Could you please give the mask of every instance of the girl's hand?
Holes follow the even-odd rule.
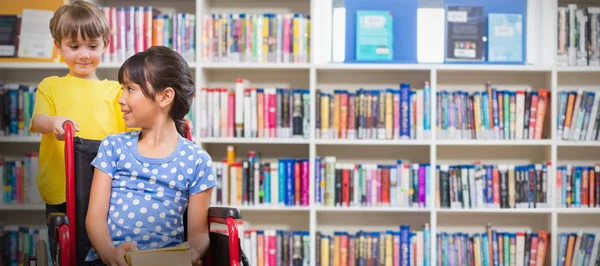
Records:
[[[191,260],[192,265],[201,265],[202,263],[202,259],[201,254],[199,254],[196,250],[192,249],[189,243],[188,242],[184,242],[178,246],[185,247],[191,248],[188,250],[190,254]]]
[[[124,243],[123,243],[117,247],[113,248],[107,255],[107,257],[103,257],[102,260],[107,266],[128,266],[128,265],[125,259],[125,255],[126,255],[128,251],[138,251],[138,250],[135,243],[131,242],[126,242]]]

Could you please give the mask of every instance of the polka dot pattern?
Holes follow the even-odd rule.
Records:
[[[163,158],[151,158],[140,155],[137,147],[139,132],[134,131],[109,136],[105,138],[99,148],[96,158],[92,161],[92,165],[110,176],[113,180],[109,212],[107,221],[112,242],[117,246],[127,241],[136,242],[138,249],[143,250],[178,245],[183,237],[183,213],[187,207],[190,196],[201,192],[216,185],[216,181],[210,155],[184,138],[180,138],[177,148],[171,155]],[[89,259],[99,258],[97,253],[92,249],[88,254]]]

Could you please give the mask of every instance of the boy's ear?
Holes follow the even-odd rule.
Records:
[[[60,42],[59,42],[56,40],[54,40],[54,42],[55,48],[56,48],[59,55],[62,54],[61,46]]]
[[[174,89],[171,87],[167,87],[167,88],[160,93],[159,92],[158,98],[158,102],[161,107],[166,107],[168,106],[174,101],[175,93]]]
[[[104,43],[103,52],[106,52],[110,44],[110,39],[106,39],[108,40]]]

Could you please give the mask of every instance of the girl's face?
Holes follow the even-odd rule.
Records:
[[[154,124],[154,120],[160,112],[159,104],[153,99],[145,96],[139,84],[129,82],[122,85],[122,94],[118,101],[121,106],[121,109],[125,123],[128,128],[147,128]],[[151,90],[153,90],[151,85],[147,83],[147,87]]]

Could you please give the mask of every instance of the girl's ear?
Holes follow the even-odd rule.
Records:
[[[160,107],[166,107],[168,106],[174,101],[175,93],[174,89],[170,87],[168,87],[156,96],[158,96],[158,103]]]

